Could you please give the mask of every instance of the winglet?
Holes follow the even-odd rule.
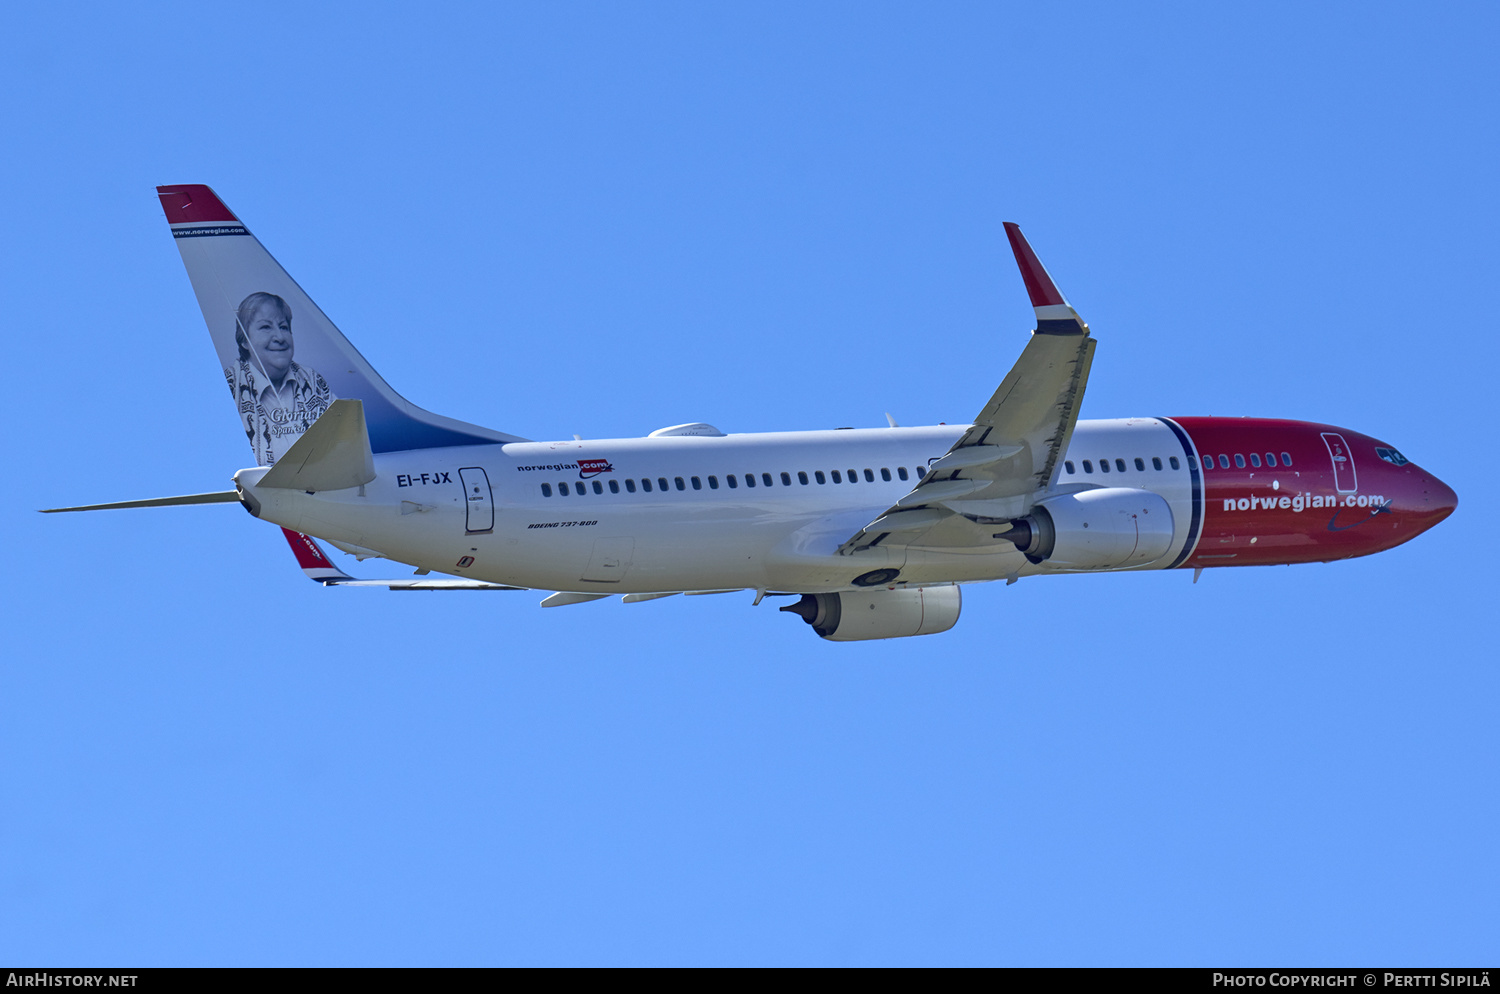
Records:
[[[1038,321],[1037,331],[1041,333],[1060,334],[1087,334],[1087,327],[1063,296],[1021,232],[1019,226],[1012,222],[1004,222],[1004,227]]]
[[[318,582],[326,584],[332,581],[353,579],[350,576],[332,564],[316,541],[306,534],[295,532],[283,527],[282,531],[304,573],[310,578]]]

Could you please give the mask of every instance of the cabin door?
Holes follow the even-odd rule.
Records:
[[[461,483],[465,494],[466,510],[466,532],[470,534],[492,532],[494,527],[494,514],[492,490],[484,469],[476,467],[459,469]]]
[[[1351,451],[1342,436],[1337,433],[1322,433],[1322,437],[1328,449],[1333,467],[1336,490],[1341,493],[1354,493],[1358,490],[1356,471]]]

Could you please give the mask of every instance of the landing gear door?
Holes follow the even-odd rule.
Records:
[[[1333,467],[1336,490],[1341,493],[1353,493],[1358,490],[1356,471],[1351,451],[1342,436],[1337,433],[1322,433],[1322,437],[1329,452]]]
[[[477,467],[459,469],[466,505],[466,532],[470,534],[494,531],[494,520],[493,495],[485,470]]]

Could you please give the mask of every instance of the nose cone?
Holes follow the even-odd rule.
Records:
[[[1446,484],[1430,474],[1424,474],[1423,487],[1423,500],[1428,511],[1426,527],[1430,527],[1449,517],[1456,508],[1458,500],[1456,493]]]

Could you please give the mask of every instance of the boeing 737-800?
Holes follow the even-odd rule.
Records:
[[[1078,420],[1096,342],[1013,223],[1004,225],[1038,322],[1020,357],[969,425],[729,434],[703,422],[671,426],[641,438],[537,442],[420,410],[391,389],[208,186],[182,185],[157,188],[257,464],[233,474],[234,490],[57,510],[239,502],[255,517],[281,526],[306,574],[327,585],[379,585],[401,590],[550,590],[543,607],[623,595],[626,601],[739,590],[799,597],[785,606],[827,639],[846,641],[938,633],[957,623],[963,583],[1055,574],[1324,562],[1371,554],[1405,543],[1453,513],[1455,492],[1385,442],[1333,425],[1270,419],[1193,417]],[[376,556],[417,568],[408,579],[356,580],[330,563],[314,536],[362,559]]]

